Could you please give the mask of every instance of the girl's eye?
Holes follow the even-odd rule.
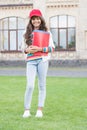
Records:
[[[38,20],[38,18],[33,18],[35,19],[31,19],[34,20]]]
[[[31,19],[33,20],[37,19],[35,18],[35,17]]]

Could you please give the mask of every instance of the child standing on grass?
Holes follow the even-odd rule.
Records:
[[[45,103],[46,93],[46,79],[48,67],[48,61],[49,57],[48,52],[53,52],[54,50],[54,46],[51,34],[50,32],[49,45],[50,46],[41,47],[32,45],[32,33],[37,30],[38,31],[43,31],[48,32],[48,30],[45,23],[45,20],[43,19],[41,11],[38,9],[34,9],[30,12],[29,17],[29,22],[27,26],[26,31],[24,35],[25,43],[25,47],[24,52],[26,53],[27,57],[26,71],[27,83],[25,94],[24,101],[24,112],[23,117],[25,118],[31,116],[30,112],[32,96],[34,88],[36,73],[38,77],[38,87],[39,91],[38,100],[38,106],[37,111],[35,117],[41,117],[43,116],[43,112],[42,111]],[[34,55],[38,52],[42,52],[38,55]]]

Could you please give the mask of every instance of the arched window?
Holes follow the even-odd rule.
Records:
[[[11,52],[16,51],[20,51],[21,44],[22,40],[22,36],[24,31],[25,26],[24,28],[25,23],[24,25],[24,20],[23,18],[15,17],[6,17],[8,18],[0,19],[0,38],[1,48],[0,46],[1,50],[2,51],[6,51],[6,52],[8,51],[10,52],[13,51]]]
[[[53,37],[54,45],[55,43],[56,51],[60,50],[58,51],[65,50],[75,50],[76,38],[76,32],[75,21],[75,17],[66,15],[59,15],[57,16],[51,17],[50,20],[50,29],[52,33]]]

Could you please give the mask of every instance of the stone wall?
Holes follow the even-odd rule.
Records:
[[[70,68],[75,67],[87,67],[87,59],[83,59],[85,60],[81,59],[79,60],[50,60],[49,63],[49,67],[72,67]],[[0,61],[0,67],[26,67],[26,61],[24,60],[17,61],[19,60],[11,61],[2,61],[4,60]]]

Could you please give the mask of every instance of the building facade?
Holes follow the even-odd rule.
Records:
[[[42,12],[46,20],[47,25],[50,31],[52,32],[54,44],[55,44],[55,52],[51,54],[51,59],[54,60],[75,60],[82,59],[86,60],[87,58],[87,14],[86,16],[87,8],[87,0],[38,0],[40,1],[32,0],[0,0],[0,60],[24,60],[24,55],[21,51],[22,36],[27,24],[29,18],[28,17],[29,12],[33,9],[36,8],[40,9]]]

